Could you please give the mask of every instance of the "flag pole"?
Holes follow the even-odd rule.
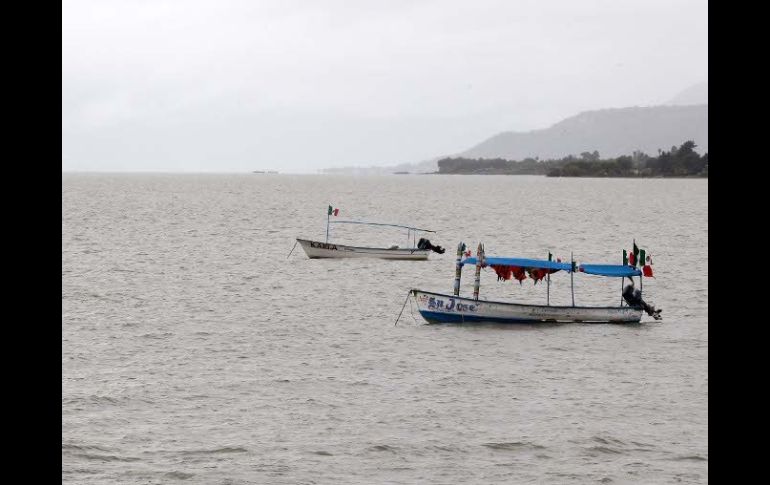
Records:
[[[634,257],[634,266],[635,268],[639,266],[640,266],[639,261],[639,257],[641,254],[638,250],[638,249],[635,242],[635,237],[633,241]],[[643,277],[644,276],[640,275],[640,298],[643,291]]]
[[[330,216],[330,211],[327,210],[327,219],[326,238],[326,243],[328,243],[329,234]]]

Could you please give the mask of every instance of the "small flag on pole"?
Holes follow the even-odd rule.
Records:
[[[628,265],[629,263],[628,255],[626,250],[624,248],[623,253],[623,265]]]
[[[333,208],[330,204],[328,207],[328,211],[327,215],[331,216],[332,215],[337,216],[339,212],[339,209],[337,208]]]
[[[654,277],[653,272],[651,265],[652,265],[651,257],[647,254],[645,261],[643,268],[642,267],[643,275],[646,277]]]

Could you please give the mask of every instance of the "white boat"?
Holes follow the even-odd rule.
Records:
[[[309,240],[297,238],[297,240],[306,254],[310,259],[323,258],[373,258],[399,260],[427,260],[428,256],[431,251],[427,249],[411,248],[386,248],[364,247],[353,246]]]
[[[477,256],[462,259],[466,247],[462,242],[458,247],[453,295],[415,289],[410,290],[409,298],[413,298],[422,317],[430,323],[470,323],[479,322],[502,323],[574,322],[607,323],[640,323],[643,310],[639,305],[629,306],[614,306],[575,306],[573,285],[573,301],[571,306],[550,305],[550,275],[558,271],[570,272],[571,283],[576,272],[600,276],[630,278],[638,275],[641,281],[642,272],[633,265],[584,264],[578,265],[573,261],[565,262],[548,260],[500,257],[488,257],[484,255],[483,245],[479,244]],[[501,279],[509,279],[511,271],[520,275],[527,272],[538,279],[546,279],[548,287],[548,303],[545,305],[479,300],[479,292],[481,267],[493,267]],[[461,275],[463,266],[469,264],[476,265],[473,298],[459,297]]]
[[[297,238],[297,242],[310,259],[325,258],[373,258],[395,260],[427,260],[431,251],[444,254],[444,249],[439,246],[432,245],[429,240],[422,238],[418,241],[417,233],[433,233],[437,231],[396,224],[391,224],[360,221],[342,220],[344,221],[331,220],[332,215],[337,215],[339,211],[329,206],[327,214],[326,240],[322,242],[308,239]],[[407,242],[410,247],[401,247],[397,246],[383,247],[352,246],[329,241],[329,229],[331,224],[348,224],[392,227],[407,229]]]

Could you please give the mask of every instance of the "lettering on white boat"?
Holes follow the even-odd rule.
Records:
[[[337,246],[333,244],[326,243],[316,242],[311,241],[310,244],[312,248],[320,248],[330,250],[337,250]]]
[[[451,312],[457,311],[458,312],[464,312],[466,311],[473,312],[477,311],[477,305],[461,303],[456,302],[455,299],[451,298],[446,303],[442,298],[429,297],[422,295],[419,300],[423,303],[427,303],[429,309]]]
[[[527,309],[528,312],[532,314],[549,314],[553,313],[553,309],[551,308],[544,308],[532,307]]]

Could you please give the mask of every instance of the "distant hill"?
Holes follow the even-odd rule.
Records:
[[[689,87],[672,98],[669,102],[662,106],[617,108],[587,111],[565,119],[547,128],[525,132],[502,132],[463,152],[448,156],[472,159],[492,159],[523,160],[527,158],[556,159],[588,152],[598,151],[602,158],[612,158],[640,151],[650,155],[656,155],[659,149],[668,150],[686,140],[693,140],[697,146],[695,151],[702,154],[708,152],[708,80]],[[389,167],[351,167],[322,170],[326,173],[392,173],[398,171],[417,173],[433,172],[437,170],[437,161],[445,157],[440,156],[433,159],[415,163],[404,163]]]
[[[689,106],[666,106],[608,109],[584,112],[564,120],[548,128],[526,132],[503,132],[458,155],[467,158],[502,158],[512,160],[520,160],[530,157],[544,159],[553,159],[598,150],[602,157],[614,157],[631,153],[638,150],[650,154],[656,154],[658,149],[667,149],[686,140],[693,140],[698,147],[697,151],[702,153],[708,150],[708,105]]]
[[[696,84],[684,90],[666,103],[668,105],[689,105],[708,104],[708,81],[704,81],[704,82]]]

